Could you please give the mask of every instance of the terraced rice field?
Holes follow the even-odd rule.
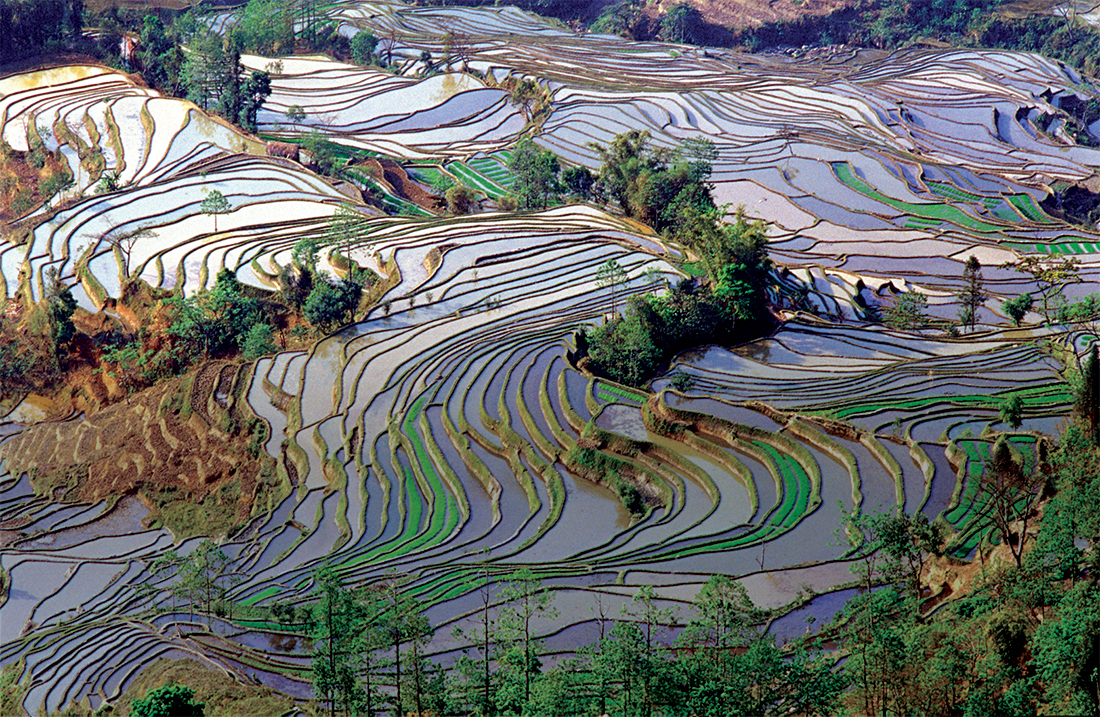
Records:
[[[1021,252],[1072,252],[1082,259],[1082,292],[1097,288],[1100,236],[1047,216],[1039,206],[1045,184],[1089,177],[1100,163],[1100,151],[1056,143],[1035,131],[1029,120],[1067,93],[1096,94],[1074,71],[1036,56],[1001,52],[915,51],[885,56],[852,52],[816,63],[578,35],[514,8],[430,8],[373,2],[335,4],[329,11],[345,32],[395,33],[405,73],[397,76],[317,58],[286,58],[260,119],[263,133],[294,140],[313,128],[351,149],[417,161],[409,169],[426,182],[447,175],[497,199],[509,189],[508,152],[525,121],[495,82],[513,72],[547,81],[554,101],[537,140],[569,163],[598,165],[590,142],[605,142],[626,129],[647,129],[659,147],[702,136],[716,143],[715,194],[772,223],[773,298],[791,308],[790,321],[770,337],[734,348],[708,347],[683,355],[644,391],[588,376],[572,363],[576,328],[603,320],[611,298],[595,282],[598,266],[613,258],[628,271],[628,294],[653,290],[652,269],[673,281],[685,275],[683,250],[597,208],[572,204],[537,213],[365,218],[351,256],[395,279],[377,309],[305,351],[256,360],[242,396],[271,430],[266,446],[294,490],[223,545],[243,579],[231,591],[241,606],[305,601],[314,568],[327,561],[357,583],[401,572],[438,629],[431,650],[446,661],[462,647],[449,635],[473,608],[470,579],[487,562],[494,579],[527,565],[555,589],[561,617],[546,629],[560,636],[585,620],[597,592],[612,605],[651,583],[667,606],[681,605],[714,572],[738,576],[761,607],[783,607],[803,582],[828,592],[851,580],[838,532],[844,510],[902,508],[941,517],[955,532],[954,551],[966,556],[990,531],[977,517],[976,484],[1007,394],[1024,398],[1024,424],[1014,440],[1025,453],[1067,413],[1069,400],[1049,346],[1082,347],[1062,327],[1008,326],[1000,304],[1031,287],[1025,276],[996,267]],[[79,178],[70,202],[47,221],[35,220],[28,243],[0,247],[0,292],[40,297],[46,269],[56,268],[86,309],[101,309],[129,273],[160,287],[195,292],[228,266],[246,283],[268,288],[299,238],[318,234],[347,195],[295,163],[263,156],[261,146],[182,101],[157,96],[102,68],[72,67],[0,78],[0,118],[4,140],[19,150],[43,126]],[[190,656],[305,698],[310,693],[307,658],[272,646],[273,624],[215,620],[212,632],[176,607],[150,564],[172,546],[185,554],[197,544],[141,525],[141,504],[59,506],[33,494],[27,476],[0,475],[1,568],[11,581],[0,622],[0,666],[18,662],[30,687],[23,705],[32,714],[87,700],[93,707],[119,696],[143,665],[156,656]],[[980,257],[993,297],[979,313],[977,331],[957,339],[863,323],[868,306],[914,288],[929,294],[932,313],[953,317],[965,257]],[[645,510],[629,515],[611,488],[588,480],[577,456],[587,449],[638,482]],[[487,80],[451,70],[424,80],[413,76],[422,49],[440,58],[448,29],[468,36],[468,64]],[[97,195],[94,156],[120,175],[120,190]],[[198,207],[215,187],[234,207],[215,221]],[[103,237],[147,229],[127,257]],[[24,405],[0,424],[3,437],[20,432],[32,409]],[[285,112],[301,104],[307,119],[289,124]],[[799,307],[845,321],[837,323],[794,312]],[[691,376],[690,389],[671,388],[679,374]],[[152,597],[137,589],[152,578]]]

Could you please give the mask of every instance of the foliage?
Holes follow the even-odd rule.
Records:
[[[323,275],[319,275],[315,280],[312,288],[303,306],[303,315],[313,325],[326,330],[354,316],[362,295],[362,285],[354,281],[346,280],[334,281]]]
[[[1093,341],[1088,356],[1082,366],[1078,379],[1074,388],[1074,401],[1076,413],[1087,423],[1096,444],[1100,445],[1100,358],[1098,354],[1097,341]]]
[[[884,319],[887,324],[895,328],[908,329],[920,328],[926,325],[927,321],[926,313],[928,304],[926,295],[918,291],[910,291],[898,295],[893,304],[884,311]]]
[[[560,168],[557,157],[551,152],[539,147],[528,137],[524,137],[516,145],[508,164],[509,168],[515,176],[513,188],[520,209],[544,209],[560,192],[560,185],[558,179]]]
[[[983,286],[983,280],[980,261],[971,254],[965,263],[963,277],[964,285],[957,295],[960,304],[959,315],[960,324],[968,326],[973,331],[977,318],[978,311],[988,298]]]
[[[1023,399],[1019,394],[1012,393],[1000,404],[999,411],[1000,420],[1015,429],[1022,425]]]
[[[444,198],[446,202],[448,210],[451,214],[457,216],[469,214],[478,207],[477,195],[472,189],[460,184],[455,184],[444,191]]]
[[[204,704],[194,700],[194,692],[191,688],[170,683],[149,691],[144,698],[136,699],[131,703],[130,714],[134,717],[202,717],[205,713]]]
[[[681,44],[702,44],[702,32],[706,24],[701,13],[698,9],[686,2],[679,2],[671,7],[661,20],[659,33],[660,39],[666,42]]]
[[[351,54],[356,64],[363,65],[369,65],[373,63],[374,59],[374,52],[378,44],[378,38],[369,32],[365,31],[359,31],[351,40]]]
[[[273,332],[271,326],[261,322],[252,325],[243,336],[239,338],[241,358],[246,361],[252,361],[263,356],[279,352],[279,346],[273,341]]]
[[[1029,274],[1038,286],[1043,304],[1043,313],[1048,322],[1052,320],[1051,301],[1062,295],[1062,290],[1067,284],[1080,282],[1079,269],[1080,262],[1076,257],[1068,256],[1053,257],[1045,255],[1027,255],[1014,261],[1006,262],[1002,267]]]
[[[1025,293],[1003,302],[1003,309],[1009,318],[1013,320],[1014,324],[1018,327],[1033,305],[1033,299],[1029,293]]]
[[[200,212],[214,217],[214,232],[217,233],[217,215],[227,213],[233,208],[228,200],[217,188],[209,191],[200,204]]]

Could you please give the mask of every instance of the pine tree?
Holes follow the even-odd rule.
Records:
[[[964,286],[957,295],[961,305],[959,311],[960,322],[973,330],[977,319],[978,311],[988,298],[983,286],[984,281],[979,260],[972,254],[965,263],[963,276]]]

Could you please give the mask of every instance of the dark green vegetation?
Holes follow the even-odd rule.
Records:
[[[608,148],[600,148],[604,163],[591,185],[591,196],[616,203],[623,212],[690,248],[698,257],[705,276],[683,280],[660,295],[654,293],[632,296],[621,314],[617,312],[617,291],[629,281],[624,270],[612,261],[604,265],[597,277],[599,286],[610,288],[612,319],[593,330],[580,332],[578,348],[590,358],[589,366],[597,373],[629,385],[641,386],[676,353],[701,344],[739,342],[758,337],[772,325],[767,305],[767,284],[771,264],[767,256],[766,226],[760,221],[749,221],[739,209],[729,222],[723,209],[715,206],[707,181],[715,149],[709,141],[689,140],[675,152],[650,149],[648,133],[633,131],[617,136]]]
[[[892,49],[931,39],[948,42],[955,46],[984,47],[1036,52],[1070,64],[1095,77],[1100,69],[1100,34],[1076,18],[1039,14],[1016,18],[998,14],[1002,0],[920,0],[916,3],[897,0],[861,0],[851,6],[822,17],[805,16],[793,22],[769,23],[734,34],[730,39],[732,44],[745,46],[754,51],[775,47],[841,44]],[[1066,107],[1069,114],[1076,114],[1073,109]]]
[[[205,713],[203,703],[194,700],[194,691],[190,688],[170,683],[161,687],[150,690],[144,698],[136,699],[131,704],[130,713],[132,717],[203,717]]]
[[[398,713],[457,715],[535,715],[548,717],[587,714],[642,715],[689,715],[780,714],[791,712],[831,712],[845,687],[845,679],[832,670],[832,661],[811,645],[782,649],[762,629],[768,615],[754,608],[739,584],[720,575],[708,581],[696,598],[682,634],[673,641],[669,628],[674,615],[659,605],[652,588],[642,588],[616,619],[602,610],[598,619],[600,639],[579,649],[573,658],[550,665],[537,632],[557,616],[549,591],[529,569],[512,573],[499,593],[489,594],[489,585],[482,579],[476,629],[457,630],[454,636],[466,646],[454,669],[447,674],[421,653],[432,628],[419,613],[416,603],[402,596],[399,575],[354,592],[330,568],[324,568],[315,575],[317,600],[308,611],[294,615],[314,638],[313,677],[317,697],[330,715],[373,715],[385,709]]]

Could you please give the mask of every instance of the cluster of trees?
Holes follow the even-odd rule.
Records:
[[[70,364],[70,355],[77,332],[71,319],[78,305],[70,290],[60,279],[54,268],[47,270],[44,295],[41,301],[23,313],[16,304],[9,302],[7,311],[0,315],[0,395],[11,396],[31,388],[48,389],[55,385]]]
[[[1038,13],[1016,18],[994,14],[999,0],[862,0],[824,16],[805,15],[795,20],[766,23],[759,27],[746,29],[731,35],[730,44],[745,46],[754,51],[775,47],[799,47],[805,45],[847,44],[892,49],[929,38],[945,41],[957,46],[975,46],[1037,52],[1077,67],[1093,77],[1100,71],[1100,34],[1072,15],[1065,17]]]
[[[569,179],[578,187],[583,186],[588,196],[614,201],[623,212],[689,247],[698,257],[699,276],[679,282],[661,295],[650,293],[629,298],[622,313],[617,312],[619,292],[633,280],[615,260],[609,260],[597,273],[598,286],[610,289],[612,317],[601,326],[579,334],[579,349],[595,372],[629,385],[641,385],[677,352],[701,344],[751,339],[771,324],[766,296],[771,265],[767,255],[766,225],[759,221],[749,221],[739,209],[728,222],[725,218],[726,209],[715,206],[708,181],[715,147],[707,140],[689,140],[675,151],[651,149],[646,132],[630,131],[616,137],[610,146],[599,148],[604,161],[597,176],[580,167]],[[656,277],[639,277],[655,286]]]
[[[1041,445],[1038,458],[1025,464],[1004,442],[996,445],[981,481],[987,512],[1002,543],[1009,547],[1013,561],[1008,567],[987,566],[971,592],[932,611],[914,578],[926,557],[940,551],[942,536],[920,519],[895,518],[867,527],[867,563],[871,581],[885,582],[889,587],[859,595],[846,606],[836,633],[839,646],[850,656],[843,668],[852,685],[845,699],[850,708],[865,714],[1096,714],[1100,709],[1100,682],[1095,667],[1100,651],[1095,636],[1100,630],[1100,592],[1096,551],[1079,549],[1082,540],[1093,546],[1100,537],[1100,524],[1093,506],[1100,486],[1100,450],[1085,424],[1072,425],[1048,460]],[[1043,509],[1042,525],[1036,536],[1025,519],[1034,516],[1039,497],[1056,492]]]
[[[594,615],[600,633],[597,641],[578,650],[577,656],[553,666],[544,665],[544,647],[536,636],[557,614],[548,591],[529,569],[509,575],[497,592],[486,569],[477,575],[478,611],[467,627],[453,635],[467,645],[448,674],[422,653],[434,630],[404,589],[404,580],[395,574],[378,584],[350,591],[335,570],[326,566],[315,574],[314,599],[308,611],[289,610],[313,636],[313,678],[316,696],[332,715],[374,715],[385,709],[397,714],[529,715],[551,717],[586,714],[677,715],[786,714],[790,712],[826,712],[834,705],[846,682],[832,670],[832,662],[805,645],[784,652],[761,629],[767,615],[755,609],[738,583],[720,575],[710,580],[697,596],[692,615],[674,641],[669,627],[677,621],[671,611],[661,607],[651,587],[643,588],[615,619],[598,593]]]
[[[84,26],[84,0],[0,0],[0,64],[48,52],[60,51],[75,46],[78,42]]]

